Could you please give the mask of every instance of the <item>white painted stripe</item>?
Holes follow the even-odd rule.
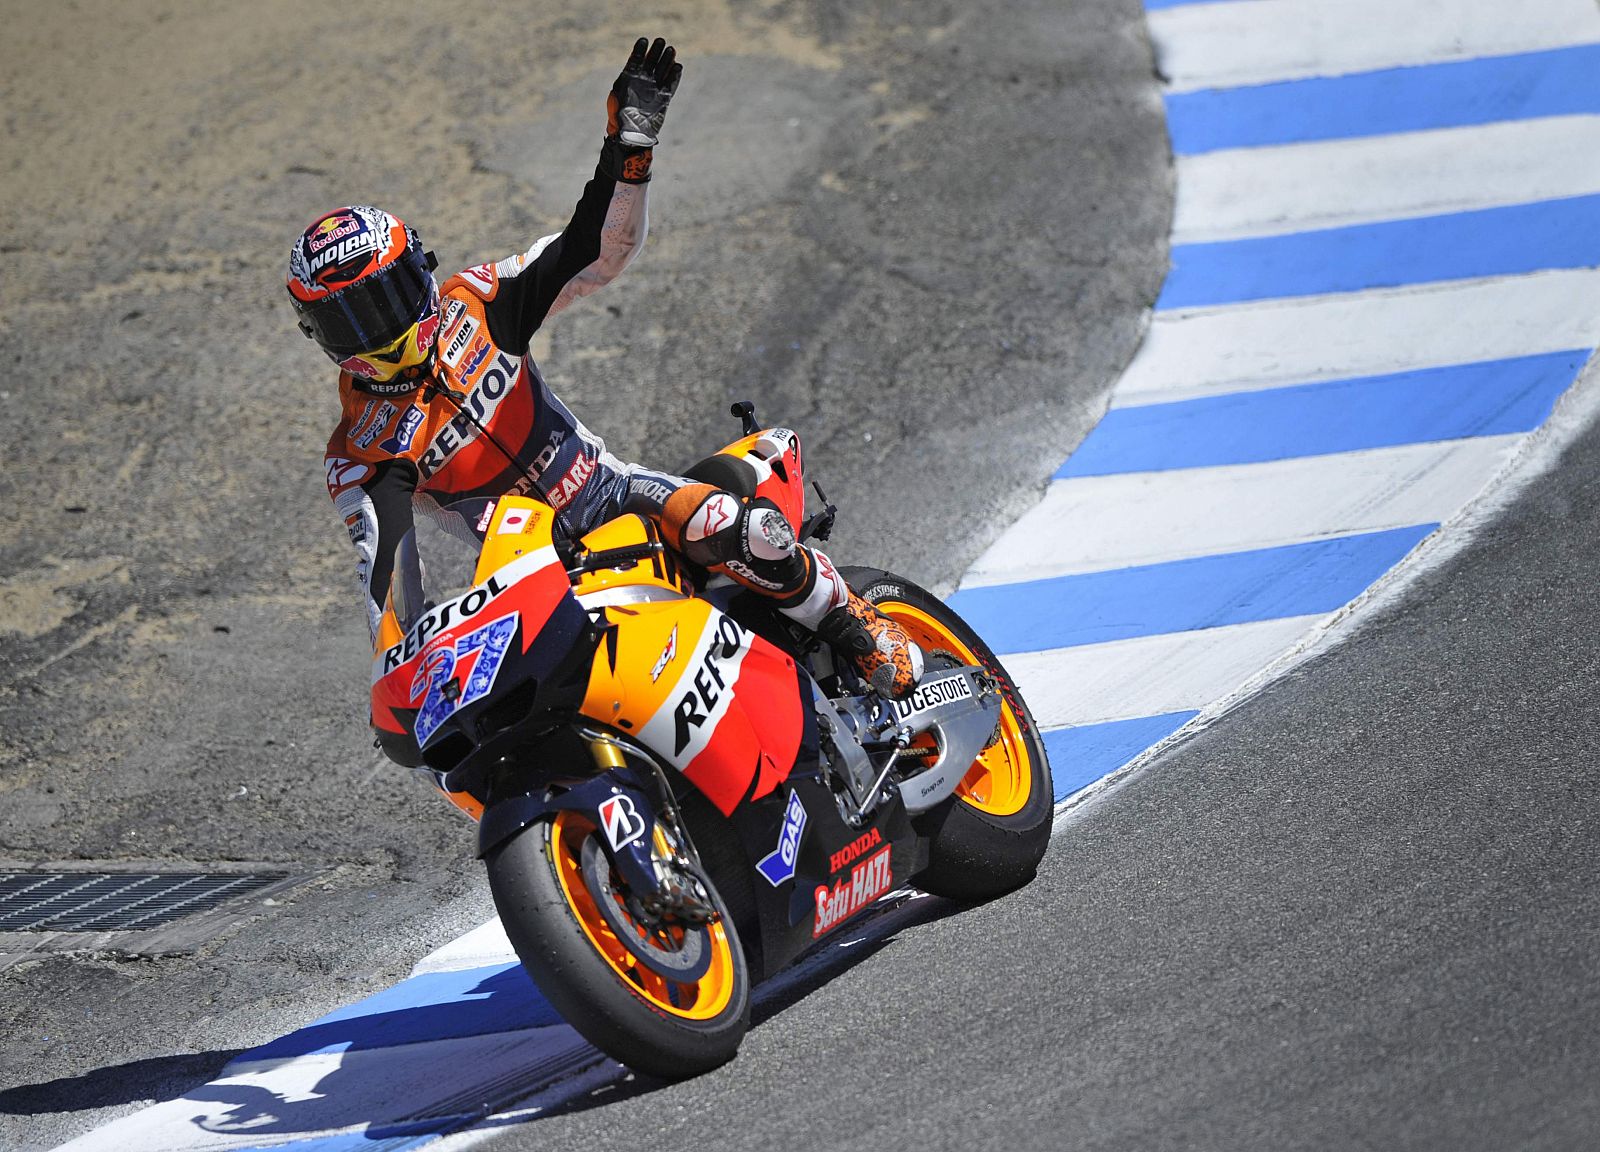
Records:
[[[1052,483],[1042,503],[1026,514],[978,559],[963,581],[962,587],[1013,583],[1069,574],[1168,562],[1184,558],[1282,546],[1322,538],[1444,521],[1479,491],[1516,451],[1521,434],[1403,446],[1252,464],[1069,479]]]
[[[1012,673],[1040,728],[1048,729],[1200,709],[1227,693],[1307,636],[1324,616],[1309,615],[1179,633],[1157,635],[1107,643],[1004,656],[1001,663]]]
[[[1063,481],[980,562],[973,581],[1021,579],[1176,559],[1447,519],[1513,453],[1523,437],[1499,437],[1262,464]],[[1159,315],[1113,402],[1119,406],[1592,347],[1600,340],[1600,271],[1556,273]],[[1594,191],[1596,143],[1592,118],[1570,118],[1325,145],[1304,145],[1179,161],[1178,241],[1273,233]],[[350,1133],[436,1111],[469,1113],[538,1091],[557,1077],[603,1066],[570,1028],[554,1028],[230,1066],[219,1081],[82,1138],[69,1147],[117,1152],[181,1148],[235,1149],[324,1133]],[[1180,88],[1243,84],[1537,50],[1600,40],[1600,14],[1593,0],[1235,0],[1156,11],[1148,17],[1164,67]],[[1286,653],[1306,651],[1330,616],[1311,615],[1010,656],[1005,659],[1045,729],[1212,708]],[[419,962],[417,973],[454,972],[512,960],[503,932],[493,921]],[[473,1132],[448,1141],[458,1148],[481,1137]]]
[[[1511,205],[1600,192],[1600,115],[1574,115],[1411,133],[1224,151],[1178,158],[1173,245],[1279,234]]]
[[[518,959],[497,917],[441,947],[423,958],[414,965],[412,975],[458,971],[514,962]]]
[[[1231,0],[1227,3],[1184,5],[1146,13],[1160,72],[1170,79],[1172,91],[1239,86],[1306,77],[1338,75],[1387,68],[1542,50],[1600,40],[1600,17],[1593,0]]]
[[[1591,347],[1600,344],[1600,270],[1584,269],[1248,304],[1156,315],[1144,342],[1112,398],[1113,408],[1210,395]]]

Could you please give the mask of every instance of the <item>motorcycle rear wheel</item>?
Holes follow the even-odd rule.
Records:
[[[586,1040],[637,1071],[666,1080],[682,1080],[710,1070],[732,1060],[748,1027],[750,980],[745,956],[720,894],[706,883],[719,918],[697,929],[675,928],[656,938],[635,918],[614,886],[619,881],[608,865],[595,868],[598,829],[580,812],[564,811],[533,824],[495,849],[486,860],[490,887],[504,929],[525,969],[552,1005]],[[619,924],[635,928],[631,939],[616,929]],[[682,980],[670,976],[676,966],[689,975]],[[693,948],[696,963],[678,957]],[[602,913],[601,900],[611,901]]]
[[[980,754],[953,797],[916,819],[917,829],[930,837],[929,864],[912,882],[932,894],[965,901],[984,901],[1020,887],[1032,879],[1047,848],[1052,830],[1054,800],[1050,769],[1042,740],[1016,685],[984,641],[960,616],[926,590],[892,572],[864,567],[843,567],[840,571],[855,592],[897,621],[926,654],[945,654],[956,663],[979,665],[1000,687],[1004,702],[995,740]]]

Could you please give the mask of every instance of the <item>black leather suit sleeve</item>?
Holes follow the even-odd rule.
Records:
[[[374,476],[361,486],[370,503],[374,529],[371,554],[366,575],[368,603],[380,613],[385,603],[393,570],[394,551],[400,540],[413,526],[412,498],[419,481],[415,465],[408,459],[391,459],[375,466]]]
[[[485,308],[491,338],[502,347],[522,352],[546,318],[576,298],[594,291],[621,271],[643,243],[645,228],[645,185],[618,182],[600,167],[585,187],[569,222],[559,234],[538,240],[528,252],[501,262],[499,289]]]

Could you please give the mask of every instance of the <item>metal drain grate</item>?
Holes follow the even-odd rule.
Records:
[[[0,931],[97,932],[151,929],[215,908],[225,902],[281,883],[289,877],[280,873],[119,873],[0,871]]]

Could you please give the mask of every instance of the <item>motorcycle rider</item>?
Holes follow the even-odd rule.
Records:
[[[291,253],[287,285],[302,329],[340,366],[341,418],[328,443],[325,464],[329,492],[356,548],[370,629],[375,636],[391,576],[394,544],[412,527],[413,507],[427,515],[463,498],[529,493],[556,508],[559,528],[572,540],[621,513],[638,513],[656,519],[667,542],[693,562],[772,599],[778,609],[853,661],[865,680],[883,696],[904,699],[922,673],[922,655],[897,624],[850,591],[825,554],[797,542],[786,519],[773,504],[617,459],[550,389],[529,352],[530,339],[546,319],[609,282],[631,262],[645,240],[647,190],[655,144],[682,70],[672,46],[640,38],[609,94],[607,130],[596,171],[562,232],[536,240],[526,252],[465,269],[438,286],[432,273],[437,262],[413,230],[389,213],[366,205],[345,206],[318,219],[299,237]]]

